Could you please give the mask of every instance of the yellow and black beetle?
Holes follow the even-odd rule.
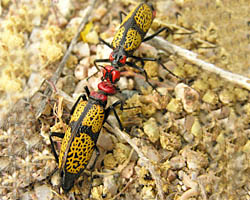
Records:
[[[125,18],[126,19],[122,20],[122,16],[123,12],[120,12],[120,16],[121,24],[119,29],[115,35],[111,45],[105,41],[100,38],[100,42],[101,41],[108,46],[113,49],[108,59],[97,59],[93,62],[99,71],[97,64],[99,62],[110,62],[114,68],[118,69],[126,64],[129,66],[138,70],[144,74],[147,82],[154,88],[154,87],[148,80],[148,76],[145,70],[137,65],[133,62],[126,61],[128,57],[129,57],[141,62],[144,66],[144,61],[154,61],[159,63],[162,67],[168,71],[174,76],[176,76],[170,71],[161,63],[159,59],[153,58],[139,57],[133,56],[134,51],[139,47],[141,43],[147,41],[151,39],[160,33],[165,30],[170,30],[166,27],[161,28],[155,33],[148,37],[144,38],[148,31],[152,23],[156,13],[152,5],[148,3],[141,3],[136,6]]]
[[[122,108],[122,101],[118,101],[113,104],[107,108],[105,108],[107,103],[107,95],[113,95],[117,92],[117,88],[113,85],[106,81],[102,81],[98,86],[99,90],[90,92],[86,86],[85,89],[88,97],[88,101],[86,95],[81,95],[76,102],[73,107],[71,111],[71,117],[65,133],[51,132],[50,135],[50,140],[53,153],[57,162],[59,163],[58,168],[60,172],[61,180],[61,185],[64,191],[67,192],[73,187],[75,181],[86,167],[93,153],[94,149],[99,153],[96,143],[101,129],[103,125],[107,119],[111,110],[113,111],[121,129],[122,129],[122,126],[118,116],[114,108],[121,103],[121,110]],[[59,158],[55,149],[54,143],[52,139],[53,135],[59,137],[63,139],[60,151]],[[93,166],[96,164],[94,162]]]

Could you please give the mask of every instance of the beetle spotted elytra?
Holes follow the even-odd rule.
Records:
[[[67,192],[73,187],[75,181],[86,168],[92,155],[95,148],[98,154],[98,149],[96,146],[97,140],[101,129],[103,125],[106,121],[109,115],[111,110],[113,111],[121,129],[122,127],[120,120],[114,108],[121,103],[121,110],[122,108],[122,101],[117,101],[107,108],[105,108],[107,103],[107,96],[112,95],[116,93],[116,89],[113,85],[106,81],[102,81],[98,86],[99,90],[90,92],[86,86],[85,88],[88,98],[88,100],[85,94],[80,96],[74,105],[71,111],[71,117],[69,122],[65,133],[51,132],[50,136],[50,140],[53,153],[58,164],[58,168],[60,172],[61,180],[61,185],[64,191]],[[63,139],[60,151],[59,158],[55,149],[54,143],[52,139],[53,135],[59,137]],[[95,161],[93,165],[95,165]]]
[[[125,18],[121,23],[119,30],[117,31],[111,44],[111,48],[115,50],[111,53],[110,59],[114,65],[124,65],[126,61],[126,55],[132,55],[137,48],[139,47],[150,27],[152,23],[154,16],[154,10],[152,6],[148,4],[144,3],[141,3],[134,8]],[[119,58],[119,53],[123,55]],[[121,45],[124,48],[120,48]]]

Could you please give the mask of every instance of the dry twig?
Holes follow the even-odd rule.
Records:
[[[120,192],[111,199],[111,200],[115,200],[117,198],[123,193],[127,190],[127,188],[137,179],[133,178],[131,179],[130,180]]]
[[[115,133],[118,136],[123,138],[126,142],[130,144],[135,151],[136,151],[138,155],[144,162],[146,167],[149,171],[151,173],[152,177],[155,181],[159,197],[161,200],[165,199],[164,197],[164,193],[162,189],[163,187],[162,181],[160,177],[157,173],[155,169],[155,167],[150,161],[142,152],[135,143],[127,134],[123,132],[117,127],[115,127],[109,126],[111,131]],[[108,119],[108,124],[112,124]]]
[[[189,176],[184,173],[183,180],[184,185],[190,188],[189,190],[185,191],[179,199],[180,200],[187,200],[191,197],[196,196],[198,196],[200,192],[199,191],[198,183],[195,183],[197,182],[191,180]]]
[[[191,63],[196,65],[208,71],[216,74],[229,81],[239,85],[249,90],[250,90],[250,79],[246,77],[224,70],[210,63],[204,61],[198,58],[198,54],[195,53],[185,49],[176,45],[172,44],[169,42],[160,37],[154,37],[153,39],[148,42],[154,46],[167,52],[181,57],[187,60]]]
[[[67,61],[71,52],[79,37],[81,31],[85,26],[92,11],[96,2],[96,0],[92,0],[92,2],[85,10],[85,16],[84,16],[82,21],[79,26],[76,34],[72,40],[67,50],[58,67],[56,71],[53,75],[50,80],[51,83],[55,85],[57,82],[60,76]],[[39,118],[45,107],[48,99],[52,92],[50,88],[51,87],[46,87],[44,94],[46,97],[46,98],[42,100],[41,105],[36,114],[36,118]]]

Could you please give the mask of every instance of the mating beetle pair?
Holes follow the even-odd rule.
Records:
[[[148,81],[148,77],[146,71],[132,62],[126,60],[130,57],[143,63],[146,61],[157,61],[161,66],[167,70],[163,64],[158,60],[154,58],[146,58],[133,56],[134,51],[139,47],[141,43],[151,39],[168,28],[162,28],[151,36],[144,38],[150,27],[155,16],[155,11],[152,5],[144,3],[142,3],[137,6],[122,20],[122,12],[120,13],[121,25],[112,42],[111,45],[103,40],[100,40],[114,50],[110,55],[109,59],[98,59],[94,61],[96,68],[98,62],[110,62],[112,66],[105,66],[101,83],[99,83],[97,92],[90,92],[86,86],[85,88],[88,98],[84,95],[80,96],[73,107],[71,113],[71,117],[65,133],[59,133],[51,132],[50,139],[53,153],[57,162],[59,163],[58,169],[59,168],[62,179],[62,187],[67,193],[73,186],[75,181],[86,167],[93,153],[94,149],[98,152],[96,144],[100,131],[108,116],[111,110],[113,111],[121,129],[122,129],[122,126],[118,116],[114,108],[120,104],[122,109],[122,101],[117,101],[106,109],[107,99],[108,95],[112,95],[116,94],[118,88],[114,85],[120,78],[120,73],[119,68],[126,64],[129,66],[138,70],[144,74],[147,82],[154,88],[154,86]],[[59,157],[57,155],[52,138],[54,135],[63,139]]]

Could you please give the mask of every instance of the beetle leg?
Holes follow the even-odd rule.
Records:
[[[169,72],[170,74],[176,78],[180,79],[181,78],[177,76],[166,67],[165,66],[160,60],[160,59],[153,58],[143,57],[130,56],[130,57],[135,59],[139,61],[143,60],[144,61],[152,61],[157,62],[160,66],[161,64],[162,68]]]
[[[110,60],[108,59],[96,59],[95,61],[94,59],[94,64],[97,70],[100,71],[99,66],[98,68],[97,62],[110,62]],[[93,75],[92,74],[92,76],[93,76]]]
[[[161,64],[162,68],[169,72],[171,75],[178,79],[182,79],[176,75],[167,68],[160,60],[161,59],[154,59],[156,63],[157,62],[160,66]],[[152,61],[153,61],[153,60],[152,59]]]
[[[151,35],[143,39],[143,42],[150,40],[165,30],[169,33],[172,33],[173,32],[170,28],[166,27],[164,27],[158,30],[158,31]]]
[[[87,86],[84,87],[86,93],[89,99],[90,93],[90,92]]]
[[[121,105],[120,109],[123,110],[123,105],[122,101],[117,101],[119,102],[115,102],[112,106],[111,104],[111,110],[113,110],[115,116],[118,122],[119,126],[120,129],[123,130],[123,126],[122,125],[119,117],[115,109],[115,106],[121,104]]]
[[[141,57],[139,57],[132,55],[130,56],[128,57],[130,57],[136,60],[136,61],[140,61],[142,66],[144,67],[144,63],[145,65],[143,58]]]
[[[123,20],[122,19],[122,15],[127,16],[127,14],[125,12],[121,11],[119,11],[119,15],[120,21],[121,24]]]
[[[127,65],[138,70],[143,73],[144,73],[145,77],[145,81],[155,90],[160,94],[154,85],[151,84],[148,79],[148,76],[145,70],[142,68],[138,66],[132,62],[126,62]]]
[[[99,40],[106,45],[112,49],[112,46],[107,42],[106,41],[99,37]]]
[[[54,142],[52,139],[53,136],[60,137],[58,138],[63,138],[64,137],[64,133],[56,132],[50,132],[49,138],[50,140],[52,151],[57,163],[59,162],[58,156],[55,149]]]
[[[123,101],[119,100],[120,101],[117,101],[111,105],[106,109],[105,114],[104,122],[106,122],[107,118],[108,117],[111,110],[113,111],[116,118],[118,122],[120,129],[123,130],[123,127],[120,120],[118,115],[115,109],[116,106],[121,104],[121,105],[120,109],[123,110]]]
[[[143,108],[140,106],[135,106],[131,107],[127,107],[122,109],[122,110],[126,110],[138,108]]]
[[[94,60],[94,66],[96,67],[97,71],[98,72],[96,72],[87,78],[87,81],[92,77],[96,75],[97,73],[101,71],[97,64],[99,62],[110,62],[110,60],[108,59],[98,59]]]

